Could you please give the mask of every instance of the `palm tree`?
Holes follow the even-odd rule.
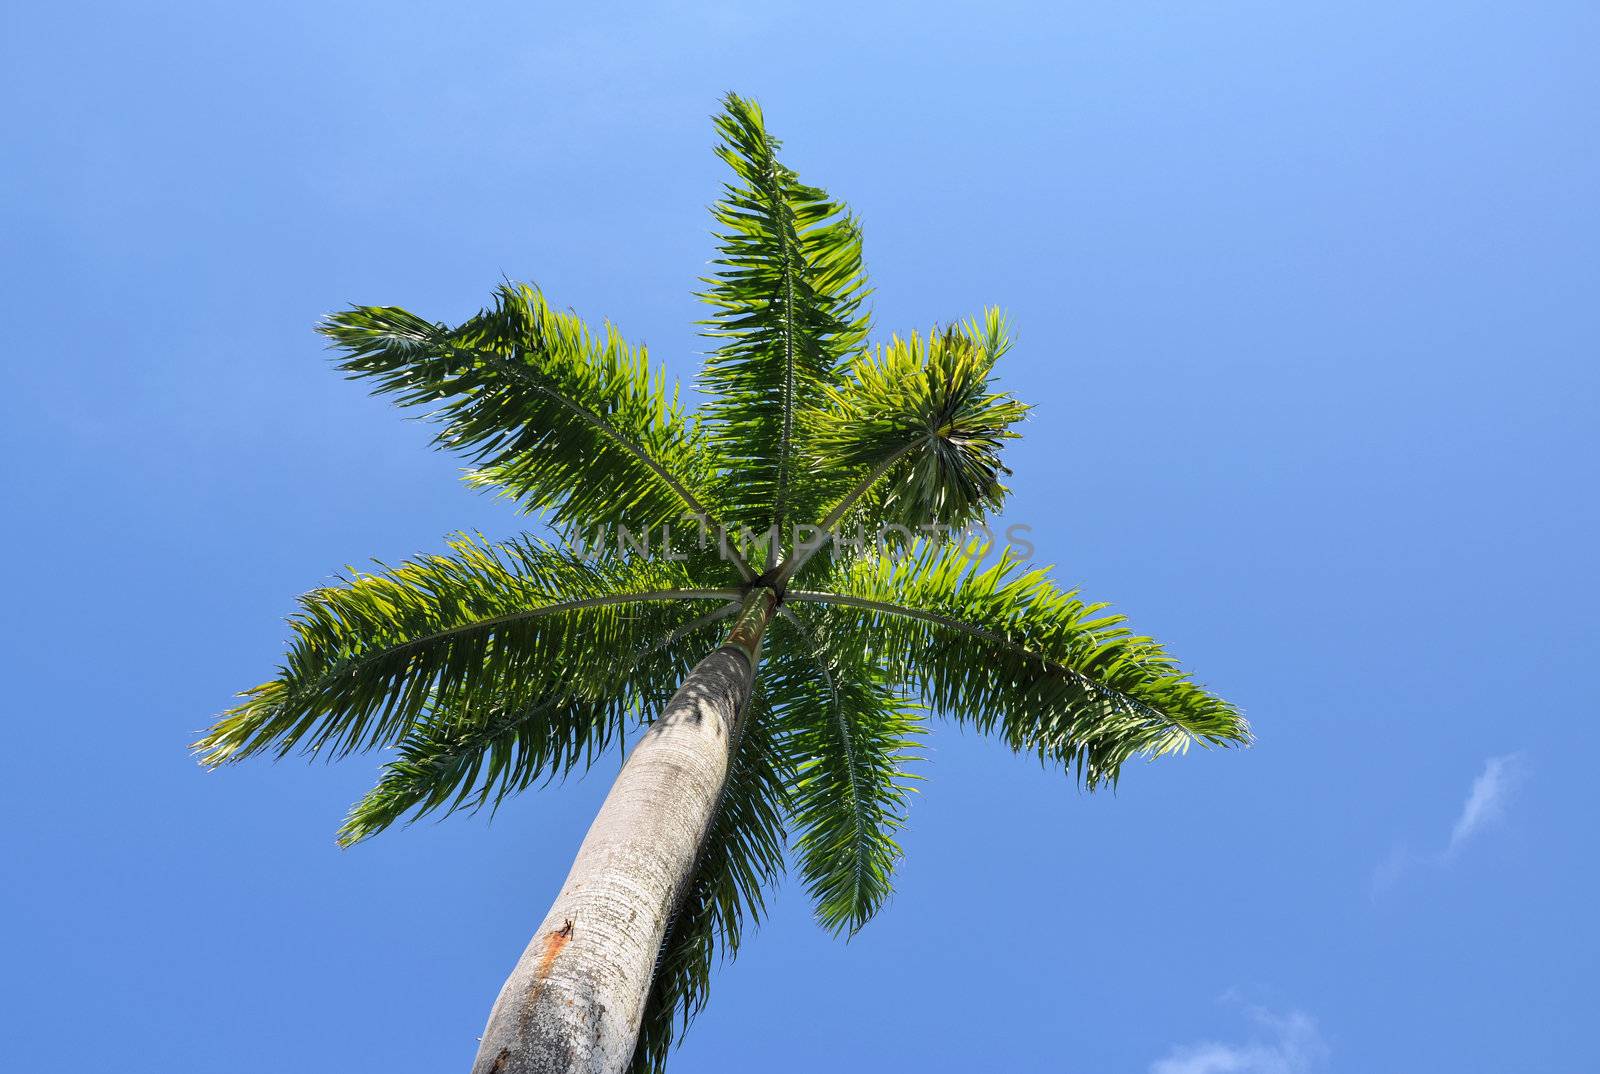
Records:
[[[595,332],[527,286],[502,285],[489,308],[453,329],[393,307],[353,307],[322,323],[344,371],[408,406],[431,407],[440,444],[473,460],[470,479],[543,516],[557,540],[458,538],[445,552],[350,576],[302,597],[285,663],[195,744],[207,766],[255,756],[393,750],[375,787],[353,807],[338,836],[351,845],[407,817],[499,805],[511,793],[588,766],[646,724],[578,851],[568,878],[492,1007],[475,1072],[661,1070],[674,1036],[704,1004],[714,957],[733,952],[791,852],[823,927],[853,933],[887,898],[924,711],[964,723],[1066,770],[1091,789],[1114,781],[1127,759],[1248,740],[1240,713],[1191,682],[1159,645],[1015,558],[959,536],[998,511],[1005,495],[1000,450],[1027,408],[992,386],[993,368],[1011,341],[999,312],[869,347],[859,227],[845,207],[782,166],[757,104],[730,94],[715,122],[732,176],[714,210],[720,245],[702,297],[712,307],[703,414],[689,415],[660,370],[609,326]]]

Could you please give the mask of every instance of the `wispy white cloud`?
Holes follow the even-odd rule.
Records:
[[[1471,791],[1453,828],[1445,855],[1452,855],[1486,826],[1502,817],[1507,803],[1523,773],[1522,759],[1520,753],[1489,758],[1482,773],[1475,779]]]
[[[1389,888],[1412,866],[1443,866],[1455,859],[1466,845],[1487,828],[1504,817],[1507,806],[1527,772],[1522,753],[1512,753],[1487,759],[1483,770],[1476,778],[1453,826],[1447,843],[1442,850],[1432,853],[1418,853],[1398,844],[1373,872],[1371,885],[1374,895]]]
[[[1324,1069],[1329,1051],[1314,1018],[1300,1011],[1278,1014],[1260,1007],[1245,1005],[1245,1012],[1255,1030],[1248,1039],[1237,1043],[1206,1041],[1174,1047],[1166,1056],[1150,1064],[1149,1074],[1313,1074]]]

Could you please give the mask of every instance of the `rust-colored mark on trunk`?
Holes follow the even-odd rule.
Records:
[[[550,932],[545,938],[543,950],[536,973],[536,984],[527,1002],[529,1007],[533,1006],[543,989],[554,962],[561,952],[571,940],[574,930],[574,924],[571,918],[567,918],[560,929]]]

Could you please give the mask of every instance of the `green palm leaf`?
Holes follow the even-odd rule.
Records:
[[[740,607],[735,601],[667,630],[677,612],[657,607],[649,618],[636,615],[631,624],[642,634],[652,629],[661,635],[627,659],[591,665],[585,676],[514,684],[505,698],[481,699],[474,705],[432,703],[430,710],[406,732],[395,758],[387,762],[378,784],[354,806],[339,833],[340,844],[350,845],[383,830],[411,812],[415,819],[442,808],[447,813],[498,805],[507,797],[533,785],[587,767],[622,738],[627,730],[665,702],[702,651],[716,643],[716,630]]]
[[[1134,756],[1180,752],[1196,741],[1213,746],[1249,741],[1248,725],[1236,709],[1192,682],[1157,642],[1127,630],[1124,619],[1057,587],[1043,570],[1025,570],[1008,555],[984,568],[982,546],[928,545],[915,557],[869,556],[838,565],[817,590],[789,592],[789,600],[822,607],[829,627],[885,660],[894,677],[908,684],[933,711],[998,735],[1013,748],[1068,765],[1091,787],[1117,780],[1122,764]]]
[[[339,368],[373,382],[375,393],[396,395],[400,404],[429,406],[442,426],[436,441],[478,463],[472,482],[500,489],[530,510],[543,510],[571,537],[589,538],[622,525],[641,529],[699,518],[714,526],[721,521],[709,490],[719,464],[698,424],[687,419],[662,370],[650,368],[644,349],[630,347],[611,326],[594,334],[574,315],[553,310],[540,292],[527,286],[501,286],[494,306],[452,330],[395,307],[355,307],[329,317],[319,329],[344,353]]]
[[[716,151],[735,174],[713,212],[720,229],[715,269],[701,297],[716,310],[706,330],[717,346],[706,361],[701,381],[712,398],[706,411],[714,440],[727,468],[723,493],[732,522],[762,530],[774,525],[781,531],[795,518],[806,522],[817,493],[802,482],[797,459],[808,430],[797,421],[802,410],[820,402],[835,367],[864,343],[869,321],[861,309],[866,293],[859,227],[842,204],[830,200],[824,191],[804,184],[777,159],[778,142],[767,133],[761,111],[755,103],[731,94],[715,122],[723,141]]]
[[[194,746],[206,764],[215,765],[270,750],[280,757],[295,749],[341,754],[394,742],[442,709],[491,711],[507,697],[545,693],[600,700],[614,687],[618,663],[695,615],[683,606],[687,600],[734,600],[735,591],[693,587],[682,563],[648,560],[587,562],[532,540],[495,545],[465,537],[451,544],[452,554],[427,556],[375,573],[352,572],[342,585],[318,589],[301,598],[301,611],[291,622],[294,638],[278,677],[251,690]]]
[[[841,384],[827,389],[824,403],[806,414],[808,475],[816,487],[828,489],[829,511],[816,523],[820,532],[841,538],[816,547],[828,561],[847,548],[844,539],[901,545],[932,533],[957,531],[1002,508],[1007,490],[1001,479],[1010,472],[1000,459],[1003,443],[1018,436],[1014,429],[1029,408],[993,387],[993,366],[1011,347],[1008,326],[998,309],[989,309],[983,319],[894,340],[875,352],[863,351],[842,371]],[[778,573],[780,583],[798,577],[812,550],[799,547]]]
[[[874,915],[891,893],[892,872],[901,852],[893,836],[903,826],[913,777],[906,769],[919,758],[915,752],[923,729],[919,712],[888,677],[881,662],[847,636],[834,636],[807,623],[811,610],[787,610],[777,623],[787,652],[773,657],[778,696],[786,698],[785,720],[792,729],[789,750],[794,759],[795,778],[791,813],[802,880],[815,903],[818,922],[831,931],[856,931]]]

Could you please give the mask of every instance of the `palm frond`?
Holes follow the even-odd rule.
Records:
[[[719,622],[732,616],[741,606],[735,601],[669,629],[666,616],[651,616],[660,635],[642,649],[606,667],[592,667],[586,676],[571,682],[516,683],[505,697],[470,707],[437,703],[406,732],[395,758],[386,763],[378,783],[354,806],[339,832],[339,843],[348,846],[380,832],[410,813],[414,821],[432,812],[496,807],[508,796],[577,769],[585,769],[622,739],[631,724],[644,720],[665,704],[701,653],[714,646]],[[686,616],[696,609],[687,601],[677,612]]]
[[[869,556],[836,564],[830,577],[815,590],[790,590],[788,600],[823,606],[827,629],[874,653],[935,712],[998,735],[1014,749],[1069,766],[1089,788],[1115,781],[1128,758],[1184,751],[1192,742],[1223,746],[1249,742],[1248,724],[1234,707],[1192,682],[1155,640],[1131,633],[1123,618],[1056,586],[1044,570],[1025,570],[1009,555],[983,568],[981,546],[929,545],[913,556]]]
[[[801,878],[814,903],[818,922],[831,931],[855,932],[879,910],[892,891],[892,872],[901,854],[894,834],[904,826],[911,785],[917,777],[909,772],[923,728],[919,712],[887,677],[883,665],[860,646],[809,625],[810,611],[785,608],[777,624],[782,652],[774,655],[772,677],[782,703],[781,717],[791,736],[788,743],[796,774],[791,814]]]
[[[340,754],[395,742],[436,709],[489,712],[504,698],[542,693],[601,698],[618,662],[687,619],[684,601],[734,599],[734,591],[694,587],[683,564],[665,560],[583,560],[531,540],[495,544],[464,537],[452,542],[450,555],[427,555],[376,573],[351,572],[341,583],[302,596],[287,657],[275,678],[246,692],[242,703],[224,714],[195,747],[205,764],[215,765],[269,750],[281,757],[294,750]]]
[[[809,487],[798,481],[798,447],[807,430],[797,420],[802,410],[820,402],[824,386],[840,361],[863,345],[870,320],[861,308],[867,292],[861,256],[860,229],[846,209],[820,189],[806,185],[776,158],[780,144],[767,132],[761,110],[754,102],[730,94],[715,122],[723,141],[716,151],[735,173],[712,212],[720,228],[715,269],[700,297],[715,309],[706,333],[717,345],[707,360],[701,382],[712,397],[706,412],[714,441],[727,467],[722,495],[734,523],[782,531],[793,516],[805,519],[812,506]]]
[[[328,317],[319,328],[344,354],[338,366],[356,378],[369,379],[376,394],[394,394],[402,405],[433,407],[432,417],[442,425],[435,441],[477,463],[472,482],[500,489],[529,510],[548,511],[552,523],[570,534],[586,535],[619,526],[651,527],[699,516],[715,526],[720,520],[709,490],[719,464],[698,424],[687,417],[662,368],[651,369],[645,350],[629,346],[611,325],[595,334],[575,315],[554,310],[537,289],[506,284],[497,290],[494,306],[452,330],[395,307],[356,307]]]
[[[792,777],[784,745],[759,679],[731,755],[729,776],[711,828],[697,862],[694,877],[669,924],[659,954],[631,1066],[632,1074],[662,1074],[675,1040],[707,1002],[712,971],[718,961],[734,958],[747,927],[757,926],[765,913],[764,892],[782,874],[788,787]]]
[[[1025,417],[1027,406],[993,389],[991,377],[995,363],[1010,347],[1008,328],[998,309],[990,308],[982,319],[893,340],[884,347],[859,354],[847,367],[842,385],[828,388],[825,404],[808,414],[810,462],[814,472],[847,483],[848,490],[823,521],[828,526],[843,518],[869,487],[885,488],[882,521],[913,525],[930,522],[956,527],[1002,507],[1006,490],[1000,479],[1011,472],[999,460],[1003,443],[1020,435],[1012,427]]]

